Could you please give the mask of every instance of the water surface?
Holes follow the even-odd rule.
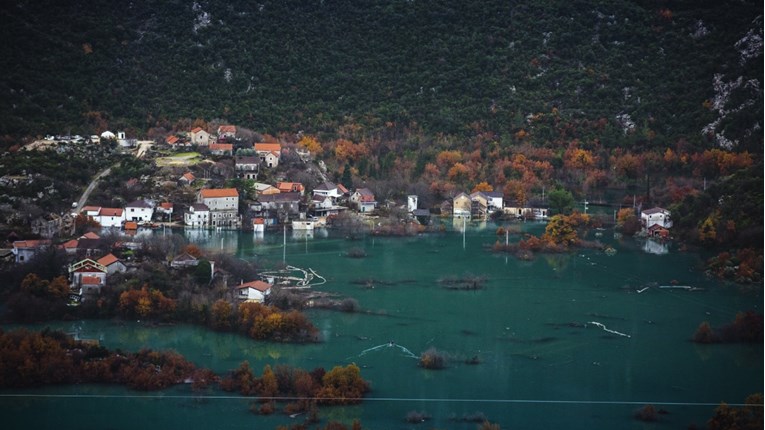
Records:
[[[321,409],[322,418],[348,421],[358,418],[371,429],[422,428],[474,429],[476,424],[459,418],[480,413],[507,429],[567,428],[572,429],[645,428],[631,417],[634,411],[648,402],[667,411],[658,427],[685,428],[692,423],[702,427],[719,402],[741,403],[749,393],[763,392],[763,345],[698,345],[688,341],[702,320],[718,326],[732,321],[739,310],[761,311],[762,296],[705,278],[698,269],[706,256],[670,250],[662,255],[645,253],[643,244],[630,239],[614,240],[606,230],[601,238],[619,251],[612,258],[596,250],[582,250],[563,255],[539,256],[528,262],[486,251],[496,240],[494,224],[470,226],[465,235],[458,231],[408,238],[367,237],[352,242],[341,237],[287,237],[284,249],[282,232],[267,233],[263,239],[236,232],[191,235],[193,240],[210,249],[223,249],[266,266],[282,262],[316,271],[329,281],[317,288],[357,299],[363,311],[351,314],[313,309],[307,313],[322,334],[322,344],[286,345],[260,342],[185,325],[154,328],[132,322],[80,321],[46,325],[100,339],[105,347],[135,350],[145,347],[176,350],[197,364],[223,373],[247,359],[255,370],[265,365],[289,364],[309,369],[357,363],[373,389],[362,406]],[[249,400],[212,390],[201,397],[184,386],[148,395],[110,386],[66,386],[23,391],[31,397],[1,397],[0,410],[9,422],[34,428],[241,428],[268,428],[296,422],[287,416],[258,417],[247,412]],[[446,276],[480,275],[487,279],[482,289],[471,291],[447,290],[438,281]],[[449,356],[448,368],[436,371],[419,368],[415,356],[433,347]],[[403,418],[412,410],[425,411],[433,418],[425,424],[407,424]],[[655,287],[674,283],[705,289],[693,292]],[[368,257],[355,260],[344,255],[351,248],[364,248]],[[544,227],[526,223],[524,230],[538,232]],[[358,283],[362,279],[374,279],[374,283]],[[465,363],[475,357],[481,364]]]

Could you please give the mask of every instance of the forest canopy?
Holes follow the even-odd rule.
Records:
[[[561,123],[610,147],[625,145],[660,146],[681,137],[700,147],[721,146],[762,153],[762,133],[756,129],[762,116],[762,3],[753,1],[518,1],[491,0],[482,2],[381,0],[304,2],[300,1],[110,2],[87,3],[24,0],[0,5],[4,20],[0,50],[6,61],[0,83],[0,134],[14,136],[80,131],[84,135],[117,128],[142,133],[151,128],[173,129],[181,118],[216,118],[264,132],[299,131],[333,135],[346,125],[395,134],[404,130],[421,130],[430,135],[468,135],[486,130],[509,142],[520,139],[542,144],[555,138]]]

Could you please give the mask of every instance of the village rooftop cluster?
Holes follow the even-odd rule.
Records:
[[[75,201],[72,212],[61,217],[49,217],[33,221],[31,230],[43,239],[14,241],[11,252],[16,263],[25,263],[41,251],[54,246],[66,251],[75,260],[68,266],[72,302],[77,303],[99,293],[110,274],[127,271],[126,265],[112,253],[105,254],[94,245],[100,237],[93,231],[62,243],[54,243],[52,237],[72,236],[75,217],[83,217],[103,230],[116,230],[130,237],[140,228],[155,228],[166,225],[195,229],[251,230],[258,236],[270,228],[287,228],[309,231],[331,225],[333,218],[344,212],[363,220],[373,220],[382,206],[387,209],[398,208],[408,215],[408,221],[427,225],[435,215],[463,219],[486,219],[493,216],[509,218],[546,220],[550,215],[549,208],[541,205],[523,206],[506,201],[502,192],[490,191],[461,192],[436,207],[419,208],[417,195],[408,195],[405,202],[387,201],[380,203],[370,189],[362,187],[352,191],[342,184],[328,181],[322,171],[323,163],[317,164],[308,150],[301,148],[287,148],[277,142],[256,142],[249,148],[235,150],[237,127],[232,125],[220,125],[214,135],[197,126],[188,132],[168,136],[162,141],[148,144],[175,153],[192,149],[233,163],[232,179],[249,181],[253,198],[245,198],[236,187],[209,188],[206,180],[198,178],[189,170],[177,177],[177,185],[195,193],[195,202],[184,208],[176,202],[139,199],[118,207],[87,205],[80,208]],[[306,168],[318,172],[318,184],[309,190],[310,185],[285,179],[271,183],[257,181],[267,172],[277,172],[284,156],[293,150]],[[640,219],[644,235],[667,239],[672,223],[670,213],[661,207],[641,211]],[[270,293],[270,283],[257,279],[237,286],[239,299],[261,301]],[[112,133],[108,131],[89,139],[91,145],[110,140],[125,150],[139,145],[136,156],[145,156],[147,150],[134,139],[127,139],[124,132]],[[49,136],[37,144],[39,148],[59,142],[82,144],[89,141],[78,136]],[[199,260],[188,254],[180,254],[168,262],[172,268],[195,267]],[[124,248],[139,247],[140,243],[127,241],[118,244]]]

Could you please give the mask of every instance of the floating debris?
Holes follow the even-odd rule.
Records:
[[[610,333],[629,338],[631,338],[631,336],[614,330],[609,329],[604,325],[601,323],[593,321],[587,323],[587,324],[591,324],[601,328],[605,331]]]
[[[361,353],[354,357],[349,357],[345,360],[351,360],[349,359],[360,357],[370,352],[374,352],[383,348],[398,348],[403,351],[406,357],[410,358],[419,359],[419,357],[417,356],[408,349],[401,345],[399,345],[392,341],[379,345],[363,350]]]
[[[672,285],[663,285],[658,287],[661,289],[680,289],[690,291],[702,291],[705,289],[703,288],[694,287],[690,286]]]
[[[315,272],[313,269],[309,268],[307,270],[293,266],[286,266],[286,268],[282,270],[277,270],[262,272],[261,276],[265,278],[272,278],[275,284],[277,283],[283,285],[285,289],[305,289],[324,284],[327,282],[325,278]],[[295,276],[296,272],[303,275],[301,277]],[[317,279],[317,283],[313,281]]]

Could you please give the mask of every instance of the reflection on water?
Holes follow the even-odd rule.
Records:
[[[104,347],[135,351],[145,347],[176,350],[197,364],[222,373],[247,360],[257,372],[266,365],[287,364],[309,369],[356,363],[373,388],[370,396],[376,399],[355,407],[322,409],[322,417],[360,418],[367,429],[407,428],[403,419],[410,410],[426,411],[432,418],[428,428],[473,429],[476,425],[458,419],[480,412],[503,428],[553,428],[582,429],[643,428],[631,415],[647,401],[667,411],[666,428],[702,427],[720,401],[738,403],[751,393],[763,391],[762,345],[699,345],[688,341],[702,320],[718,327],[733,320],[738,311],[761,306],[761,291],[746,295],[704,277],[696,268],[705,259],[690,252],[645,253],[642,243],[604,233],[602,242],[619,250],[613,257],[596,250],[541,256],[527,262],[486,250],[497,240],[494,223],[484,223],[482,229],[467,222],[465,247],[461,231],[406,238],[367,237],[352,241],[316,230],[313,237],[286,235],[279,230],[261,235],[229,231],[186,231],[182,234],[206,249],[227,252],[266,264],[286,259],[287,264],[316,271],[328,281],[315,289],[358,300],[361,312],[349,313],[314,309],[305,311],[324,337],[320,344],[294,345],[259,342],[240,336],[187,325],[151,327],[135,322],[90,321],[58,323],[63,330],[99,339]],[[195,428],[266,428],[296,424],[287,415],[255,416],[248,412],[248,400],[160,400],[171,393],[192,397],[224,394],[219,392],[194,393],[187,385],[161,392],[149,402],[119,396],[137,394],[115,386],[50,387],[33,392],[67,394],[87,392],[118,395],[112,398],[0,399],[0,411],[11,428],[77,427],[84,419],[94,428],[177,428],[180,422]],[[439,280],[469,274],[487,279],[481,289],[466,291],[445,289]],[[414,358],[433,347],[448,359],[445,370],[423,370]],[[647,285],[668,285],[675,280],[680,284],[701,287],[703,291],[651,288]],[[545,224],[520,224],[523,230],[540,234]],[[366,258],[347,258],[351,248],[364,249]],[[132,416],[150,416],[140,423]]]
[[[669,244],[663,241],[658,241],[651,238],[647,238],[644,242],[642,247],[643,251],[650,254],[661,255],[669,253]]]

